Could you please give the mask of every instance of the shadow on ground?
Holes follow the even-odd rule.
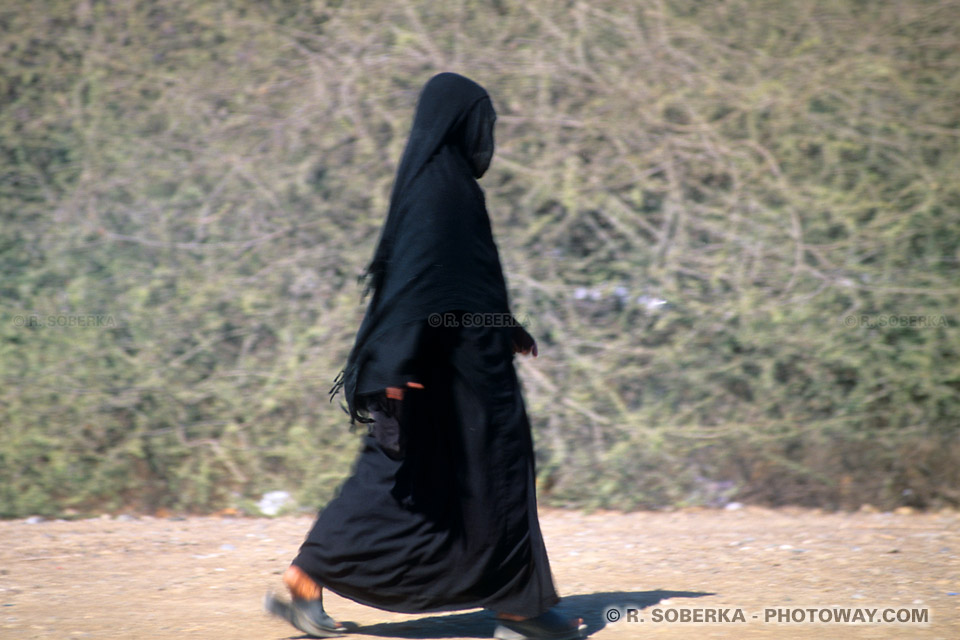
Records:
[[[494,615],[486,611],[430,616],[403,622],[377,624],[358,627],[354,631],[359,634],[391,638],[402,638],[422,640],[465,637],[488,638],[492,637],[495,627]],[[593,634],[608,624],[604,614],[612,607],[623,609],[628,607],[642,609],[656,604],[668,598],[696,598],[714,594],[703,592],[657,590],[641,592],[631,592],[619,591],[565,596],[557,610],[568,617],[582,617],[587,625],[587,635]]]

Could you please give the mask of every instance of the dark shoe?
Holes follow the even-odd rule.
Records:
[[[313,637],[322,638],[336,637],[342,635],[347,628],[333,620],[324,610],[320,600],[314,600],[294,599],[289,602],[276,598],[271,592],[265,596],[264,605],[267,612],[285,620],[301,631]]]
[[[580,640],[587,626],[578,619],[570,621],[553,610],[550,610],[534,618],[530,618],[520,621],[515,621],[497,617],[498,624],[493,636],[499,640]]]

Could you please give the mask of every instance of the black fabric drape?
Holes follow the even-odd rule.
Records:
[[[404,325],[416,327],[433,315],[456,309],[492,313],[509,314],[508,299],[497,248],[494,242],[482,191],[475,179],[492,152],[492,120],[495,116],[487,91],[472,81],[454,73],[443,73],[433,77],[421,92],[410,137],[398,168],[387,218],[367,274],[373,295],[345,367],[330,393],[333,397],[342,387],[352,420],[363,420],[357,400],[358,384],[371,360],[397,363],[407,361],[416,349],[417,331],[397,329]],[[408,378],[389,381],[375,378],[366,382],[367,387],[402,385]],[[397,367],[377,367],[378,373]]]
[[[528,618],[541,614],[558,601],[537,517],[533,444],[520,388],[514,369],[510,328],[484,327],[424,328],[428,343],[423,390],[410,390],[404,397],[400,423],[406,434],[405,458],[398,459],[371,435],[367,435],[351,476],[317,518],[294,563],[323,586],[358,602],[387,610],[411,613],[483,607]]]

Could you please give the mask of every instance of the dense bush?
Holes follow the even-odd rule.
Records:
[[[340,409],[326,401],[362,313],[355,278],[371,255],[419,86],[437,70],[458,70],[488,87],[498,108],[498,155],[484,183],[515,309],[541,343],[541,358],[518,363],[536,433],[542,501],[627,508],[742,500],[851,508],[861,504],[931,506],[960,503],[960,304],[960,57],[960,2],[611,1],[368,2],[44,0],[0,6],[0,516],[96,509],[206,509],[243,505],[267,489],[290,488],[304,505],[322,504],[347,471],[357,444]]]

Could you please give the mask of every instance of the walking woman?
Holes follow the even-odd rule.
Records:
[[[535,341],[510,315],[507,292],[479,180],[493,157],[495,112],[487,92],[473,81],[451,72],[433,76],[421,92],[410,137],[397,172],[386,221],[366,277],[372,297],[345,367],[331,393],[344,392],[352,422],[366,423],[369,431],[350,478],[320,514],[283,579],[293,598],[289,603],[268,595],[267,609],[311,636],[332,637],[346,630],[323,611],[322,588],[370,606],[403,613],[434,612],[482,607],[496,612],[498,639],[549,638],[555,640],[579,638],[583,627],[580,620],[569,621],[550,609],[558,602],[538,521],[531,431],[513,362],[514,353],[538,355]]]

